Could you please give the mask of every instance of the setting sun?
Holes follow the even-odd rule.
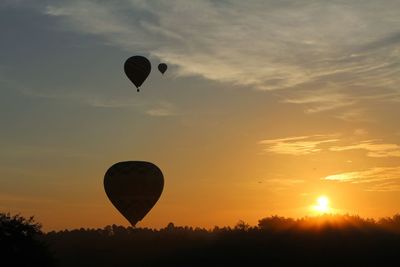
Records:
[[[316,205],[313,206],[314,211],[315,211],[319,213],[326,213],[330,212],[329,202],[330,202],[328,197],[323,195],[317,198]]]

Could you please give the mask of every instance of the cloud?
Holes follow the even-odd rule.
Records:
[[[400,157],[400,146],[396,144],[386,143],[380,143],[380,140],[366,140],[356,144],[330,147],[329,149],[332,151],[336,151],[359,150],[363,150],[367,151],[367,156],[370,157],[380,158],[389,157]]]
[[[336,112],[338,113],[332,116],[336,118],[337,118],[344,121],[351,122],[374,122],[375,120],[367,115],[365,109],[361,108],[351,108],[340,112]]]
[[[321,145],[328,143],[337,142],[338,140],[336,135],[313,135],[309,136],[305,136],[295,137],[276,139],[263,140],[258,143],[267,146],[264,150],[266,152],[270,152],[280,154],[285,154],[298,156],[301,155],[306,155],[322,151]]]
[[[367,135],[368,133],[369,132],[365,129],[359,128],[357,129],[355,129],[353,133],[354,135],[358,136]]]
[[[329,92],[320,90],[319,91],[309,92],[303,93],[305,92],[299,92],[294,95],[296,96],[290,96],[283,100],[284,103],[299,104],[308,106],[305,111],[307,113],[315,113],[332,110],[348,106],[353,105],[356,101],[345,94],[333,91]]]
[[[199,76],[207,79],[259,90],[278,90],[282,102],[302,106],[307,114],[326,112],[333,117],[347,121],[365,121],[369,110],[366,106],[372,101],[399,101],[400,65],[399,39],[400,33],[400,2],[396,0],[366,1],[353,0],[343,1],[304,0],[292,1],[257,0],[244,3],[238,0],[215,1],[211,0],[188,1],[184,0],[159,1],[129,0],[114,1],[98,0],[62,0],[16,1],[6,0],[2,7],[20,7],[38,10],[48,18],[53,30],[56,26],[62,31],[73,31],[79,33],[76,37],[79,41],[82,33],[97,36],[99,41],[126,51],[146,55],[168,63],[171,67],[169,73],[175,76]],[[97,99],[93,104],[106,107],[119,106],[115,102],[102,104]],[[368,121],[373,120],[369,115]]]
[[[25,87],[20,87],[14,84],[10,85],[21,94],[25,96],[37,98],[67,100],[76,102],[96,108],[114,109],[131,108],[135,108],[146,115],[159,117],[172,116],[177,115],[177,109],[174,104],[166,101],[162,101],[156,104],[142,100],[125,96],[96,94],[87,92],[79,92],[70,90],[58,91],[39,90]]]
[[[376,167],[366,170],[360,171],[348,172],[327,176],[322,179],[330,181],[346,182],[354,184],[367,184],[365,191],[400,191],[400,167]]]
[[[175,106],[171,103],[165,102],[161,102],[163,103],[159,103],[158,106],[155,106],[147,110],[146,113],[147,114],[151,116],[159,117],[172,116],[177,115]]]
[[[389,143],[385,143],[380,140],[375,139],[373,140],[364,140],[356,142],[352,141],[352,144],[347,144],[352,138],[351,136],[347,138],[342,136],[339,140],[339,134],[334,134],[330,135],[314,135],[304,136],[273,139],[260,140],[258,144],[265,145],[264,152],[292,155],[296,156],[305,155],[321,152],[323,149],[334,152],[340,152],[354,150],[362,150],[366,151],[366,157],[375,158],[400,157],[400,145]],[[362,129],[357,129],[354,133],[355,136],[363,136],[368,133]]]
[[[349,0],[344,2],[340,0],[324,1],[280,1],[270,0],[246,2],[231,0],[220,2],[208,0],[191,2],[179,0],[165,2],[161,1],[128,0],[115,2],[107,1],[82,0],[78,1],[61,1],[48,3],[43,12],[50,16],[59,18],[69,27],[77,31],[101,36],[107,42],[127,50],[146,51],[153,56],[176,66],[178,75],[198,75],[208,79],[253,87],[262,90],[270,90],[295,87],[317,81],[328,81],[348,86],[396,87],[399,82],[397,62],[400,56],[397,48],[399,32],[400,3],[394,0],[366,1]]]

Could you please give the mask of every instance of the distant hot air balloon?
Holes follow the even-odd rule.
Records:
[[[165,63],[160,63],[158,66],[158,70],[163,74],[164,74],[168,67],[167,66]]]
[[[162,192],[164,184],[164,179],[161,170],[155,165],[149,162],[139,161],[127,161],[117,163],[110,167],[107,171],[104,178],[104,186],[106,194],[112,203],[123,216],[134,226],[145,217],[145,216],[157,202]]]
[[[149,60],[145,57],[141,56],[132,56],[125,61],[124,68],[125,73],[132,83],[137,87],[137,91],[139,92],[140,87],[149,75],[151,71],[151,64]]]

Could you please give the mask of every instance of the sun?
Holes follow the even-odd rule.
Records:
[[[324,195],[322,195],[318,197],[316,201],[316,205],[313,206],[313,210],[320,214],[329,213],[331,210],[330,205],[329,207],[330,202],[328,197]]]

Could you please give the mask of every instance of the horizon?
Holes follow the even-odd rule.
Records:
[[[378,219],[400,213],[400,130],[398,119],[400,112],[400,0],[367,1],[349,0],[253,1],[245,3],[238,0],[216,1],[160,1],[122,0],[117,3],[103,0],[49,1],[5,0],[0,3],[0,125],[0,211],[32,215],[47,229],[97,228],[106,225],[130,225],[108,199],[103,184],[105,173],[113,164],[123,161],[150,161],[162,170],[165,186],[158,201],[137,226],[159,228],[171,223],[209,228],[219,225],[234,225],[240,220],[255,226],[260,218],[275,215],[297,218],[327,213],[349,214]],[[124,72],[124,62],[136,54],[149,59],[153,70],[138,92]],[[156,69],[161,62],[169,67],[163,75]]]
[[[204,227],[193,225],[180,225],[176,224],[172,221],[163,226],[156,228],[138,225],[133,226],[128,223],[127,225],[120,225],[116,224],[106,225],[95,228],[86,227],[82,226],[78,228],[64,229],[50,229],[46,230],[46,227],[36,220],[35,216],[25,216],[22,214],[3,213],[11,217],[16,216],[26,218],[31,218],[40,225],[40,227],[44,234],[55,233],[67,231],[94,230],[103,230],[109,227],[123,227],[124,229],[145,230],[159,231],[170,228],[197,230],[205,230],[208,232],[212,232],[216,230],[237,230],[262,229],[269,230],[264,227],[262,222],[272,222],[270,230],[282,230],[286,231],[290,230],[303,231],[315,230],[332,227],[342,230],[348,227],[361,228],[366,227],[367,223],[374,227],[383,228],[390,231],[400,231],[399,225],[400,213],[396,213],[391,216],[376,218],[364,217],[354,214],[348,214],[326,213],[295,218],[282,216],[276,214],[260,218],[256,224],[252,225],[240,219],[233,224],[223,225],[215,225],[211,227]],[[392,229],[387,227],[388,224],[391,225]],[[288,226],[288,222],[293,225]]]

